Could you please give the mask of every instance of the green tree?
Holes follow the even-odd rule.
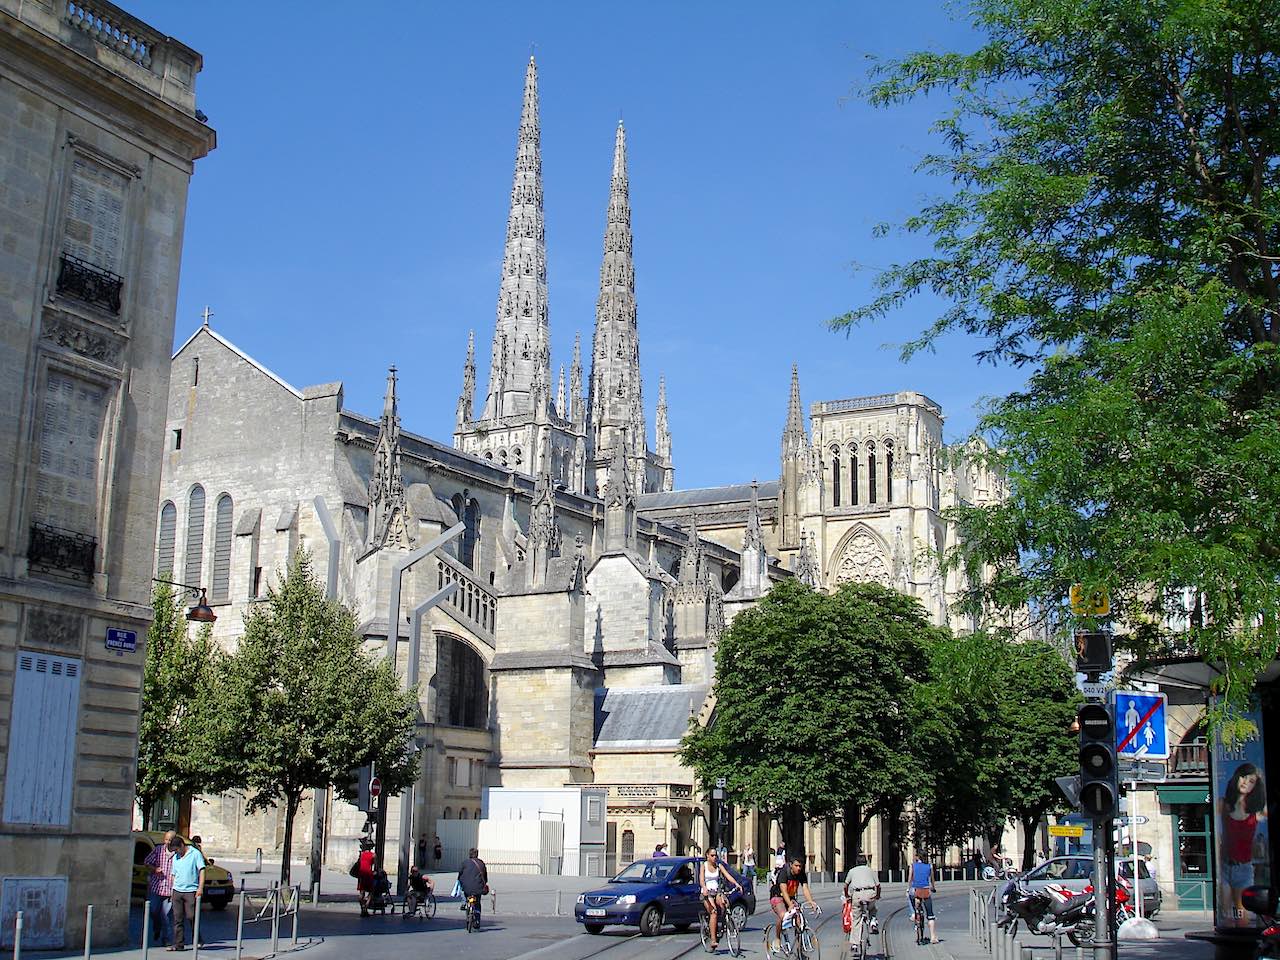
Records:
[[[1061,605],[1071,582],[1107,586],[1127,622],[1157,625],[1190,610],[1190,634],[1203,655],[1228,663],[1218,689],[1239,704],[1260,664],[1275,656],[1280,595],[1280,214],[1280,22],[1273,0],[978,0],[967,9],[983,42],[972,52],[920,53],[878,67],[868,96],[881,106],[933,93],[950,100],[935,129],[945,146],[922,162],[924,170],[950,180],[954,188],[907,220],[906,229],[932,238],[933,254],[882,272],[878,296],[834,321],[837,329],[889,313],[920,292],[936,294],[950,305],[904,352],[930,347],[955,330],[981,337],[980,359],[1020,366],[1029,374],[1025,388],[991,403],[978,430],[994,442],[984,457],[1010,477],[1009,500],[955,511],[968,552],[949,561],[969,566],[972,606]]]
[[[779,819],[788,853],[804,856],[804,820],[845,813],[847,836],[856,846],[867,821],[895,800],[922,775],[911,757],[913,688],[926,674],[926,642],[937,633],[917,601],[875,584],[846,584],[833,594],[818,593],[791,579],[776,585],[757,606],[738,615],[717,646],[716,712],[707,727],[692,726],[682,745],[682,757],[705,785],[723,776],[734,802],[753,804]]]
[[[351,768],[374,763],[388,795],[399,793],[417,777],[417,757],[411,748],[419,711],[416,690],[404,691],[389,662],[365,654],[351,609],[324,596],[324,589],[313,574],[309,553],[300,550],[263,602],[254,604],[245,620],[245,632],[234,655],[228,658],[222,677],[220,731],[240,788],[250,791],[249,812],[283,804],[285,823],[281,882],[288,884],[294,820],[304,793],[340,781]]]
[[[1019,643],[1001,643],[991,665],[991,686],[995,693],[993,711],[985,738],[991,750],[992,778],[997,789],[993,792],[1001,814],[1018,822],[1024,830],[1023,869],[1029,869],[1034,865],[1035,829],[1047,814],[1067,805],[1055,785],[1056,778],[1079,772],[1077,735],[1070,731],[1081,699],[1075,687],[1075,673],[1058,651],[1042,642],[1033,640]]]
[[[147,634],[139,726],[139,743],[135,798],[142,815],[144,829],[152,829],[151,817],[156,803],[168,794],[180,797],[223,789],[228,775],[213,735],[213,692],[218,653],[207,623],[191,638],[180,601],[168,584],[157,584],[152,601],[154,615]]]

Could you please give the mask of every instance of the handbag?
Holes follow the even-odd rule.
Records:
[[[351,877],[355,878],[359,878],[360,874],[360,862],[358,858],[351,866],[348,872]]]
[[[852,899],[845,899],[842,909],[842,926],[844,934],[848,934],[852,932],[853,920]]]

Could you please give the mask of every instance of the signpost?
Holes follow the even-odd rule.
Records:
[[[371,799],[375,799],[379,798],[382,792],[382,783],[380,778],[374,775],[369,782],[369,795]]]
[[[1123,759],[1141,758],[1146,760],[1167,759],[1170,753],[1166,726],[1167,696],[1162,693],[1118,690],[1115,694],[1117,756]]]

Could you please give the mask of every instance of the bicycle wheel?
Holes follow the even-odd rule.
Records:
[[[860,950],[860,960],[865,960],[870,955],[871,933],[871,926],[869,921],[865,917],[861,923],[860,942],[859,948]]]
[[[429,893],[421,905],[422,912],[425,919],[432,919],[436,914],[437,906],[437,902],[434,894]]]
[[[806,926],[800,933],[797,943],[799,950],[798,956],[803,960],[820,960],[820,945],[818,937],[814,930]]]
[[[741,929],[734,913],[731,909],[726,915],[725,921],[726,939],[731,955],[737,957],[742,955]]]
[[[704,950],[710,953],[711,947],[709,916],[705,910],[700,910],[698,920],[700,939]]]

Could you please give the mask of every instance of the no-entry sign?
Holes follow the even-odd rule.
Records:
[[[376,776],[371,778],[369,785],[369,794],[371,798],[378,798],[381,792],[382,786],[380,778]]]

